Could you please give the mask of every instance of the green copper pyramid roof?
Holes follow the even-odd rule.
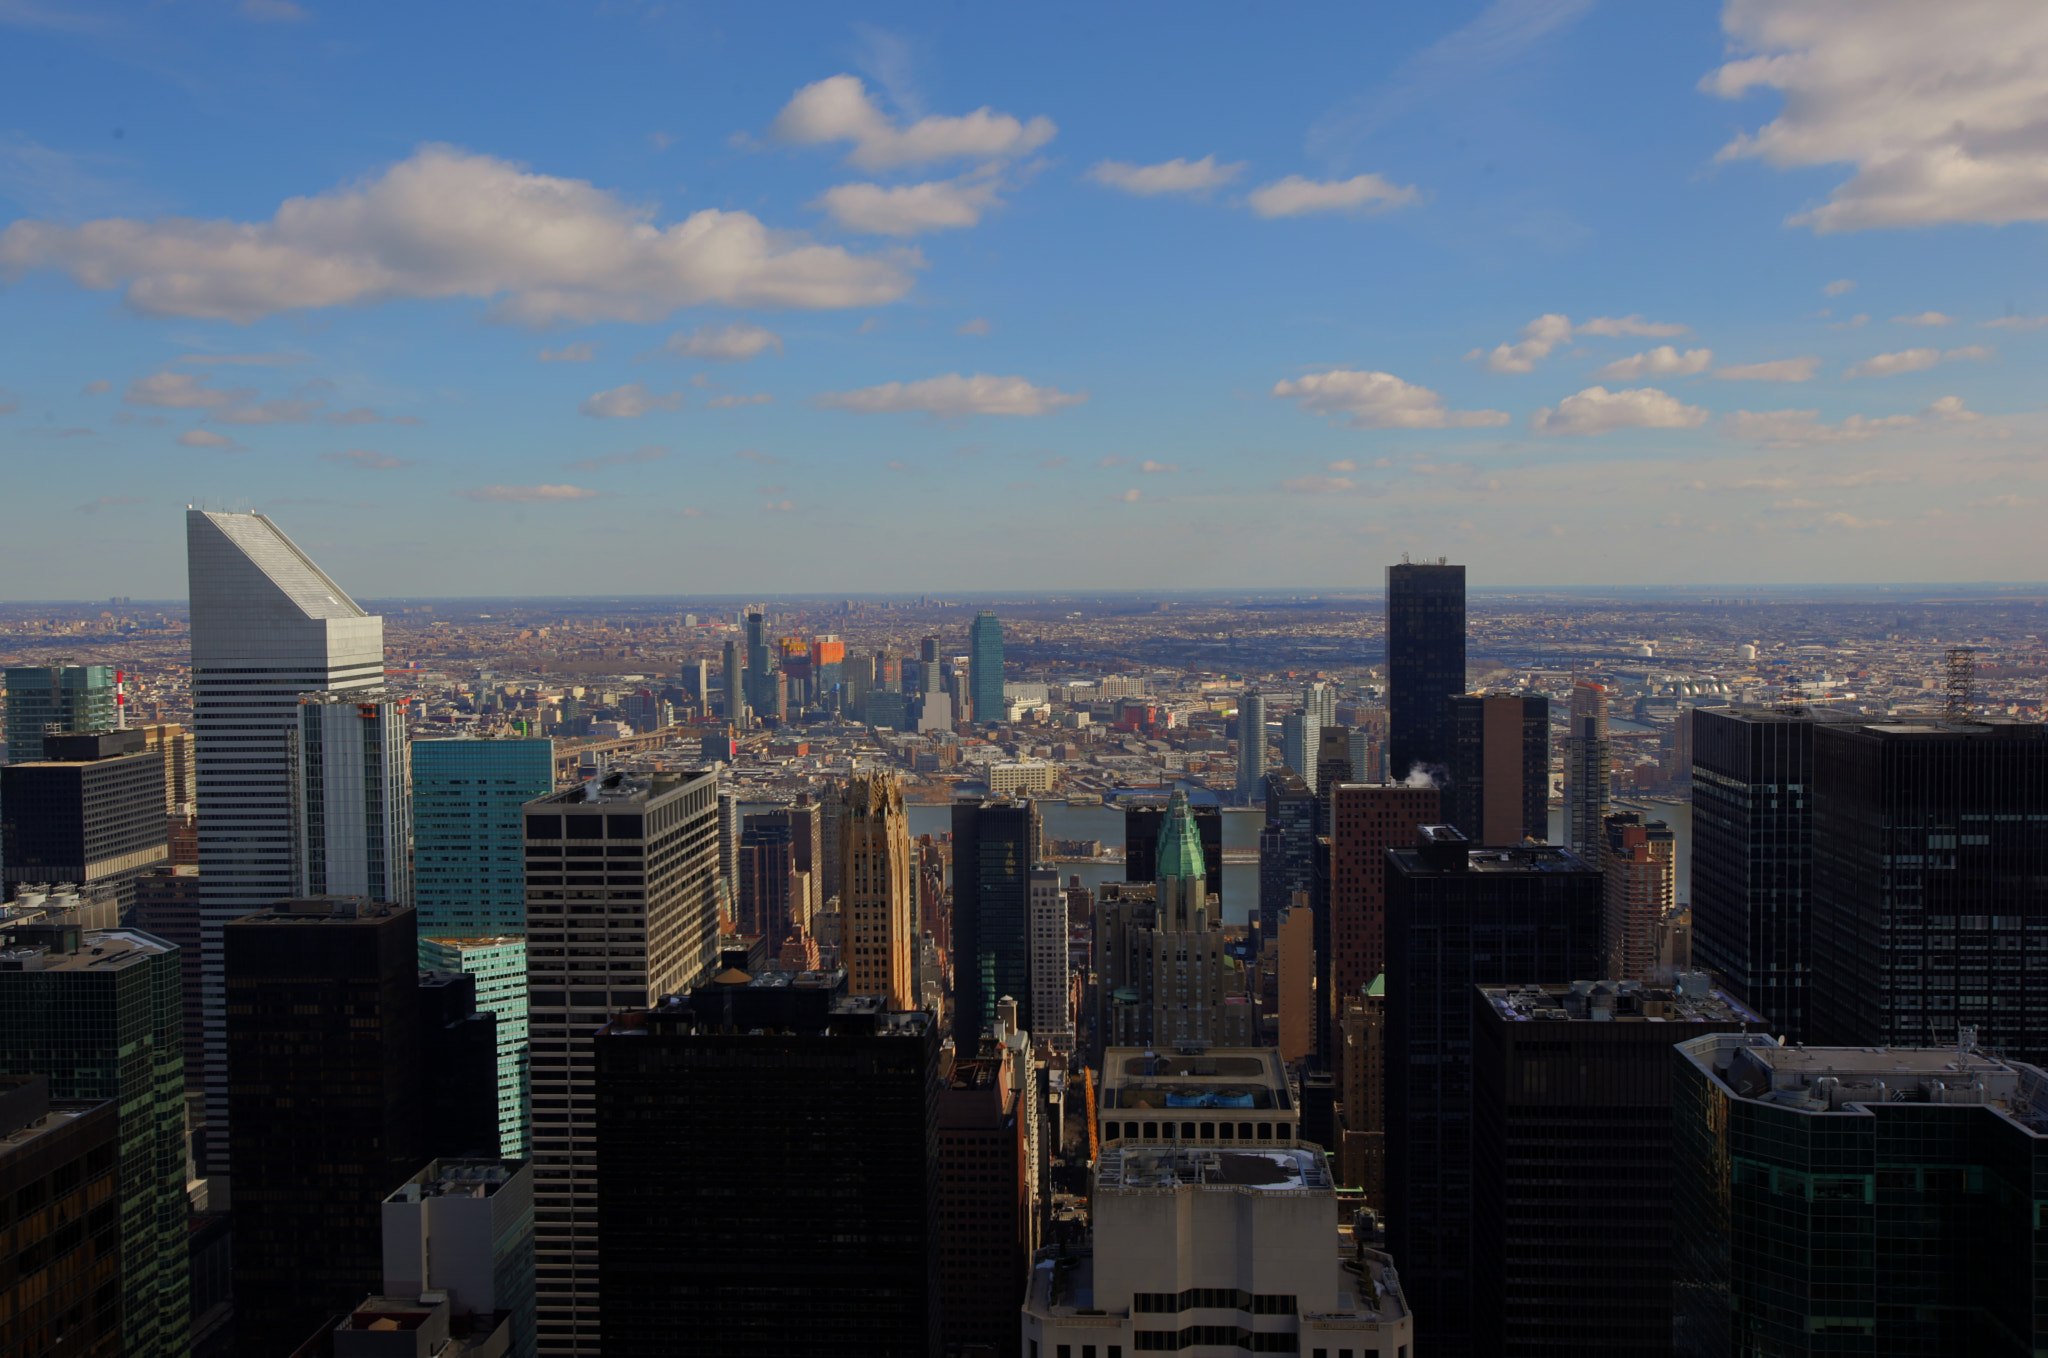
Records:
[[[1186,793],[1176,790],[1170,797],[1164,823],[1161,828],[1157,851],[1157,877],[1162,880],[1171,877],[1206,877],[1206,864],[1199,834]]]

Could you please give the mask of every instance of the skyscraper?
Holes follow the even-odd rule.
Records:
[[[839,822],[841,887],[841,956],[848,974],[848,994],[879,997],[890,1011],[906,1011],[917,1007],[915,914],[916,910],[908,821],[900,781],[893,773],[878,771],[853,774],[843,790]]]
[[[1675,903],[1675,836],[1663,821],[1645,822],[1638,812],[1616,812],[1606,816],[1600,862],[1605,900],[1602,931],[1603,975],[1613,981],[1669,980],[1656,975],[1655,928]]]
[[[595,1037],[596,1205],[605,1225],[596,1253],[604,1275],[604,1352],[612,1358],[820,1353],[928,1355],[939,1353],[938,1206],[940,1035],[932,1014],[888,1011],[875,997],[844,996],[842,975],[730,972],[646,1011],[618,1016]],[[791,1192],[778,1183],[747,1183],[713,1166],[783,1165],[823,1192]],[[545,1289],[550,1269],[543,1235],[539,1268]],[[550,1351],[544,1300],[542,1351]]]
[[[1333,789],[1328,874],[1328,931],[1325,996],[1332,1019],[1341,1019],[1344,1005],[1388,970],[1388,849],[1414,845],[1420,827],[1441,821],[1441,795],[1436,789],[1384,784],[1346,784]]]
[[[70,927],[28,925],[9,930],[9,948],[0,954],[0,1072],[48,1077],[50,1096],[65,1101],[114,1100],[118,1108],[118,1190],[108,1202],[94,1202],[89,1218],[119,1218],[123,1354],[143,1358],[184,1358],[190,1346],[185,1176],[182,987],[177,948],[137,929],[80,932]],[[0,1326],[33,1327],[39,1307],[0,1320]],[[32,1220],[31,1201],[21,1198],[9,1206]]]
[[[724,711],[722,715],[727,724],[737,730],[744,730],[746,726],[745,713],[746,701],[740,655],[740,647],[737,641],[729,640],[723,645],[722,676]]]
[[[1336,713],[1336,688],[1324,681],[1313,681],[1303,686],[1301,695],[1303,710],[1314,714],[1321,729],[1339,725]]]
[[[954,901],[952,927],[955,980],[954,1036],[959,1051],[979,1050],[982,1034],[995,1022],[997,1002],[1006,995],[1028,1006],[1030,993],[1028,909],[1030,871],[1040,858],[1041,820],[1032,802],[991,798],[953,802]],[[1028,1031],[1033,1022],[1027,1012],[1020,1021]],[[842,890],[847,869],[842,864]]]
[[[1943,1046],[1967,1028],[1988,1048],[2028,1061],[2048,1059],[2048,840],[2038,819],[2048,807],[2048,725],[2007,718],[1825,723],[1813,728],[1813,859],[1810,902],[1811,1042],[1833,1046]]]
[[[298,703],[298,723],[287,739],[292,778],[295,896],[352,895],[387,904],[412,905],[412,781],[403,703],[379,689],[303,694]]]
[[[1033,868],[1030,885],[1031,971],[1031,1007],[1037,1027],[1032,1030],[1036,1038],[1053,1051],[1073,1052],[1075,1043],[1067,901],[1058,870]]]
[[[114,1214],[95,1209],[120,1194],[118,1105],[110,1099],[87,1103],[64,1101],[52,1108],[46,1076],[0,1076],[0,1192],[16,1221],[0,1251],[0,1314],[10,1318],[7,1333],[10,1351],[41,1358],[62,1353],[67,1358],[121,1358],[126,1352],[123,1330],[121,1232]],[[40,1208],[15,1214],[15,1204],[41,1204]]]
[[[1699,708],[1678,718],[1692,724],[1693,839],[1691,853],[1691,905],[1695,964],[1720,977],[1732,994],[1766,1018],[1772,1032],[1803,1041],[1807,1030],[1810,977],[1807,941],[1812,839],[1813,729],[1825,710],[1806,708],[1791,713],[1758,708]]]
[[[1567,847],[1588,860],[1597,861],[1604,838],[1604,822],[1610,808],[1613,757],[1608,725],[1607,691],[1604,685],[1582,680],[1574,685],[1571,702],[1564,774],[1565,837]]]
[[[526,928],[523,863],[522,805],[553,789],[553,743],[551,739],[508,737],[416,740],[411,743],[414,894],[420,937],[524,936]]]
[[[1312,896],[1315,889],[1316,818],[1318,801],[1297,772],[1285,769],[1266,776],[1264,823],[1259,835],[1259,918],[1262,938],[1276,938],[1281,915],[1295,904],[1297,896]]]
[[[1283,766],[1299,774],[1312,793],[1317,791],[1317,756],[1320,743],[1320,719],[1312,710],[1286,714],[1282,723],[1282,752]]]
[[[770,948],[778,947],[792,927],[788,886],[794,869],[790,823],[786,815],[774,811],[744,814],[737,858],[735,925],[741,935],[765,937]]]
[[[1405,562],[1387,567],[1388,736],[1386,778],[1391,781],[1404,780],[1417,765],[1430,769],[1448,768],[1453,756],[1453,735],[1449,704],[1452,697],[1465,691],[1465,567],[1440,560],[1434,564]]]
[[[1125,803],[1125,881],[1151,883],[1157,879],[1159,847],[1168,816],[1168,806],[1159,802],[1134,800]],[[1210,891],[1220,897],[1224,891],[1222,810],[1219,806],[1209,804],[1189,807],[1204,852]]]
[[[108,665],[12,666],[5,671],[7,760],[13,764],[44,759],[43,739],[49,733],[72,734],[116,729],[123,724],[119,701],[119,671]]]
[[[719,795],[711,772],[635,774],[616,772],[586,786],[532,801],[526,808],[531,1079],[542,1354],[594,1355],[600,1347],[594,1131],[584,1116],[594,1095],[590,1035],[613,1015],[686,990],[715,963],[718,929]]]
[[[1444,789],[1448,821],[1478,843],[1510,846],[1527,840],[1548,841],[1549,753],[1549,700],[1539,693],[1458,694],[1450,700],[1453,735],[1452,759]]]
[[[4,877],[9,886],[27,881],[113,887],[125,919],[134,903],[137,877],[168,862],[162,754],[145,749],[141,731],[112,731],[85,735],[52,735],[41,742],[46,758],[13,762],[0,769],[0,841],[4,841]]]
[[[770,677],[770,660],[765,617],[760,611],[746,614],[745,699],[758,715],[773,711],[772,681]]]
[[[1236,788],[1237,801],[1240,806],[1251,806],[1264,792],[1267,769],[1266,720],[1264,695],[1256,690],[1249,689],[1240,695],[1238,702],[1238,754]]]
[[[939,649],[936,637],[927,636],[920,642],[919,663],[919,692],[928,696],[938,693],[940,676]]]
[[[209,1173],[228,1172],[228,1109],[220,931],[225,922],[288,897],[294,892],[292,775],[287,740],[300,718],[297,701],[301,694],[381,689],[384,660],[382,619],[367,614],[266,516],[193,509],[187,515],[193,693],[197,747],[200,889]]]
[[[527,985],[528,956],[524,935],[518,936],[423,937],[419,938],[419,965],[430,970],[462,973],[475,978],[475,1008],[495,1017],[498,1154],[507,1159],[525,1159],[530,1155],[529,1086],[529,1019]]]
[[[998,723],[1004,719],[1004,639],[1001,625],[994,612],[984,610],[971,622],[969,636],[972,721],[982,724]]]

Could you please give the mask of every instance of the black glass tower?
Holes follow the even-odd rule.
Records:
[[[993,798],[953,803],[954,900],[952,928],[955,975],[954,1035],[959,1050],[978,1051],[982,1034],[995,1020],[997,1002],[1006,995],[1019,1001],[1020,1025],[1028,1031],[1033,1027],[1030,1013],[1029,877],[1040,855],[1041,821],[1030,801]]]
[[[1546,978],[1596,976],[1600,963],[1602,875],[1567,850],[1555,847],[1477,848],[1449,826],[1423,826],[1414,848],[1390,848],[1387,855],[1387,1127],[1390,1246],[1415,1315],[1417,1350],[1443,1358],[1493,1358],[1474,1346],[1473,1033],[1475,986],[1539,984]]]
[[[1399,782],[1416,766],[1445,770],[1452,763],[1453,739],[1450,699],[1465,690],[1465,566],[1440,563],[1403,563],[1387,567],[1387,646],[1389,693],[1389,723],[1386,776]]]
[[[1259,919],[1263,939],[1276,938],[1282,914],[1294,904],[1297,893],[1313,896],[1316,886],[1317,797],[1297,773],[1285,769],[1265,776],[1264,823],[1259,833]],[[1210,856],[1209,845],[1204,845],[1205,860]]]

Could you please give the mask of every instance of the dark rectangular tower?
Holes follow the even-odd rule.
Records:
[[[1387,567],[1387,646],[1389,693],[1389,725],[1386,776],[1392,780],[1404,779],[1415,766],[1444,769],[1452,762],[1453,742],[1450,699],[1465,690],[1465,567],[1440,560],[1434,564],[1405,562]]]
[[[1125,810],[1125,881],[1150,883],[1157,877],[1157,848],[1160,832],[1166,816],[1166,805],[1161,802],[1128,804]],[[1219,896],[1223,893],[1225,876],[1223,861],[1221,808],[1215,804],[1191,807],[1201,841],[1207,872],[1208,889]]]
[[[1451,699],[1453,745],[1444,805],[1450,822],[1477,843],[1516,844],[1526,839],[1548,841],[1549,759],[1549,699],[1537,693],[1460,694]]]
[[[956,801],[952,808],[954,865],[953,952],[955,972],[954,1035],[959,1051],[978,1051],[983,1032],[995,1021],[997,1001],[1007,995],[1019,1001],[1021,1026],[1030,1031],[1034,1026],[1028,1011],[1030,998],[1029,875],[1040,856],[1040,818],[1030,801],[994,798]]]

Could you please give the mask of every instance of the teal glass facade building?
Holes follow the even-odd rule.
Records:
[[[418,942],[420,965],[427,969],[467,973],[475,978],[477,1009],[496,1015],[499,1156],[510,1161],[530,1156],[530,1061],[526,940],[520,937],[421,938]]]
[[[546,738],[469,738],[413,741],[414,896],[420,937],[525,936],[522,805],[553,791],[553,742]]]
[[[43,759],[42,737],[48,727],[55,726],[67,733],[114,729],[121,724],[118,715],[118,672],[111,665],[10,667],[5,671],[7,760],[15,764]]]
[[[972,721],[982,724],[1001,722],[1004,717],[1004,639],[1000,621],[993,612],[983,611],[971,623],[969,636]]]

